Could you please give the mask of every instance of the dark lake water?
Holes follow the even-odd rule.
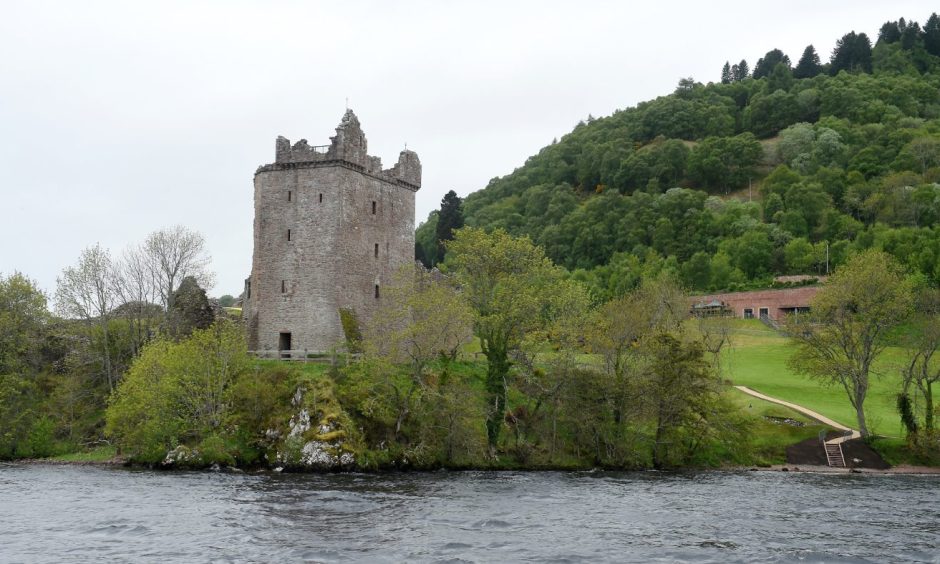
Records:
[[[940,562],[940,477],[790,474],[770,472],[713,472],[689,474],[625,473],[520,473],[446,472],[425,474],[347,475],[236,474],[203,472],[175,473],[73,466],[0,465],[0,561],[5,562],[526,562]]]

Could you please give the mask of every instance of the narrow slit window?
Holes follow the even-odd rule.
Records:
[[[319,195],[319,203],[322,203],[323,201],[323,195],[321,192]]]
[[[287,201],[290,202],[292,201],[292,191],[288,191],[287,194]]]
[[[281,283],[281,293],[286,293],[286,280],[282,280]]]
[[[377,300],[380,296],[380,289],[378,284],[376,284],[374,288],[374,295]]]
[[[293,230],[289,229],[287,231],[287,239],[288,241],[292,241],[292,231]]]
[[[377,243],[375,243],[374,250],[374,257],[377,258],[378,258],[379,252],[379,244]]]
[[[377,204],[376,201],[372,201],[372,214],[375,215],[376,213],[377,208]]]

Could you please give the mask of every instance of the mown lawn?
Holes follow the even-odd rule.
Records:
[[[820,431],[830,428],[786,407],[759,399],[734,389],[731,399],[752,419],[751,442],[755,462],[759,464],[782,464],[786,462],[786,446],[811,438],[817,438]]]
[[[736,320],[732,344],[722,356],[722,373],[736,385],[744,385],[773,397],[782,399],[807,407],[851,428],[858,428],[855,413],[842,386],[829,386],[820,381],[794,372],[786,365],[794,349],[789,340],[766,327],[757,320]],[[865,404],[869,429],[876,434],[898,437],[902,436],[902,428],[895,407],[896,395],[900,390],[899,366],[905,354],[898,348],[889,348],[875,366],[883,375],[873,377],[871,387]]]

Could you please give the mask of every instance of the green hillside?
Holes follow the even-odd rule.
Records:
[[[593,289],[599,300],[633,287],[642,276],[666,269],[677,271],[686,285],[699,291],[766,286],[775,274],[822,274],[840,264],[854,251],[872,247],[882,248],[935,283],[939,280],[940,234],[936,228],[940,209],[940,21],[934,13],[923,28],[913,22],[886,22],[873,47],[866,34],[849,33],[839,40],[828,64],[822,65],[811,45],[795,65],[778,49],[766,53],[749,74],[746,61],[723,69],[721,82],[702,83],[683,78],[672,93],[597,119],[589,118],[527,160],[524,165],[466,197],[463,206],[466,224],[528,236]],[[418,253],[429,263],[437,260],[436,211],[417,229]]]

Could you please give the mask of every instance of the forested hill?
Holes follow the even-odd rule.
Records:
[[[821,274],[844,261],[854,250],[880,246],[936,284],[940,277],[940,22],[934,13],[922,28],[916,22],[886,22],[874,45],[865,33],[843,35],[826,65],[809,45],[795,64],[776,48],[757,60],[752,74],[746,60],[715,70],[719,81],[706,84],[683,78],[674,92],[602,118],[588,118],[561,139],[543,148],[521,167],[467,197],[462,205],[466,224],[528,236],[545,248],[549,256],[592,286],[598,298],[612,297],[637,283],[641,276],[672,268],[690,288],[699,291],[764,286],[780,274]],[[437,211],[417,230],[417,254],[428,263],[437,261]]]

